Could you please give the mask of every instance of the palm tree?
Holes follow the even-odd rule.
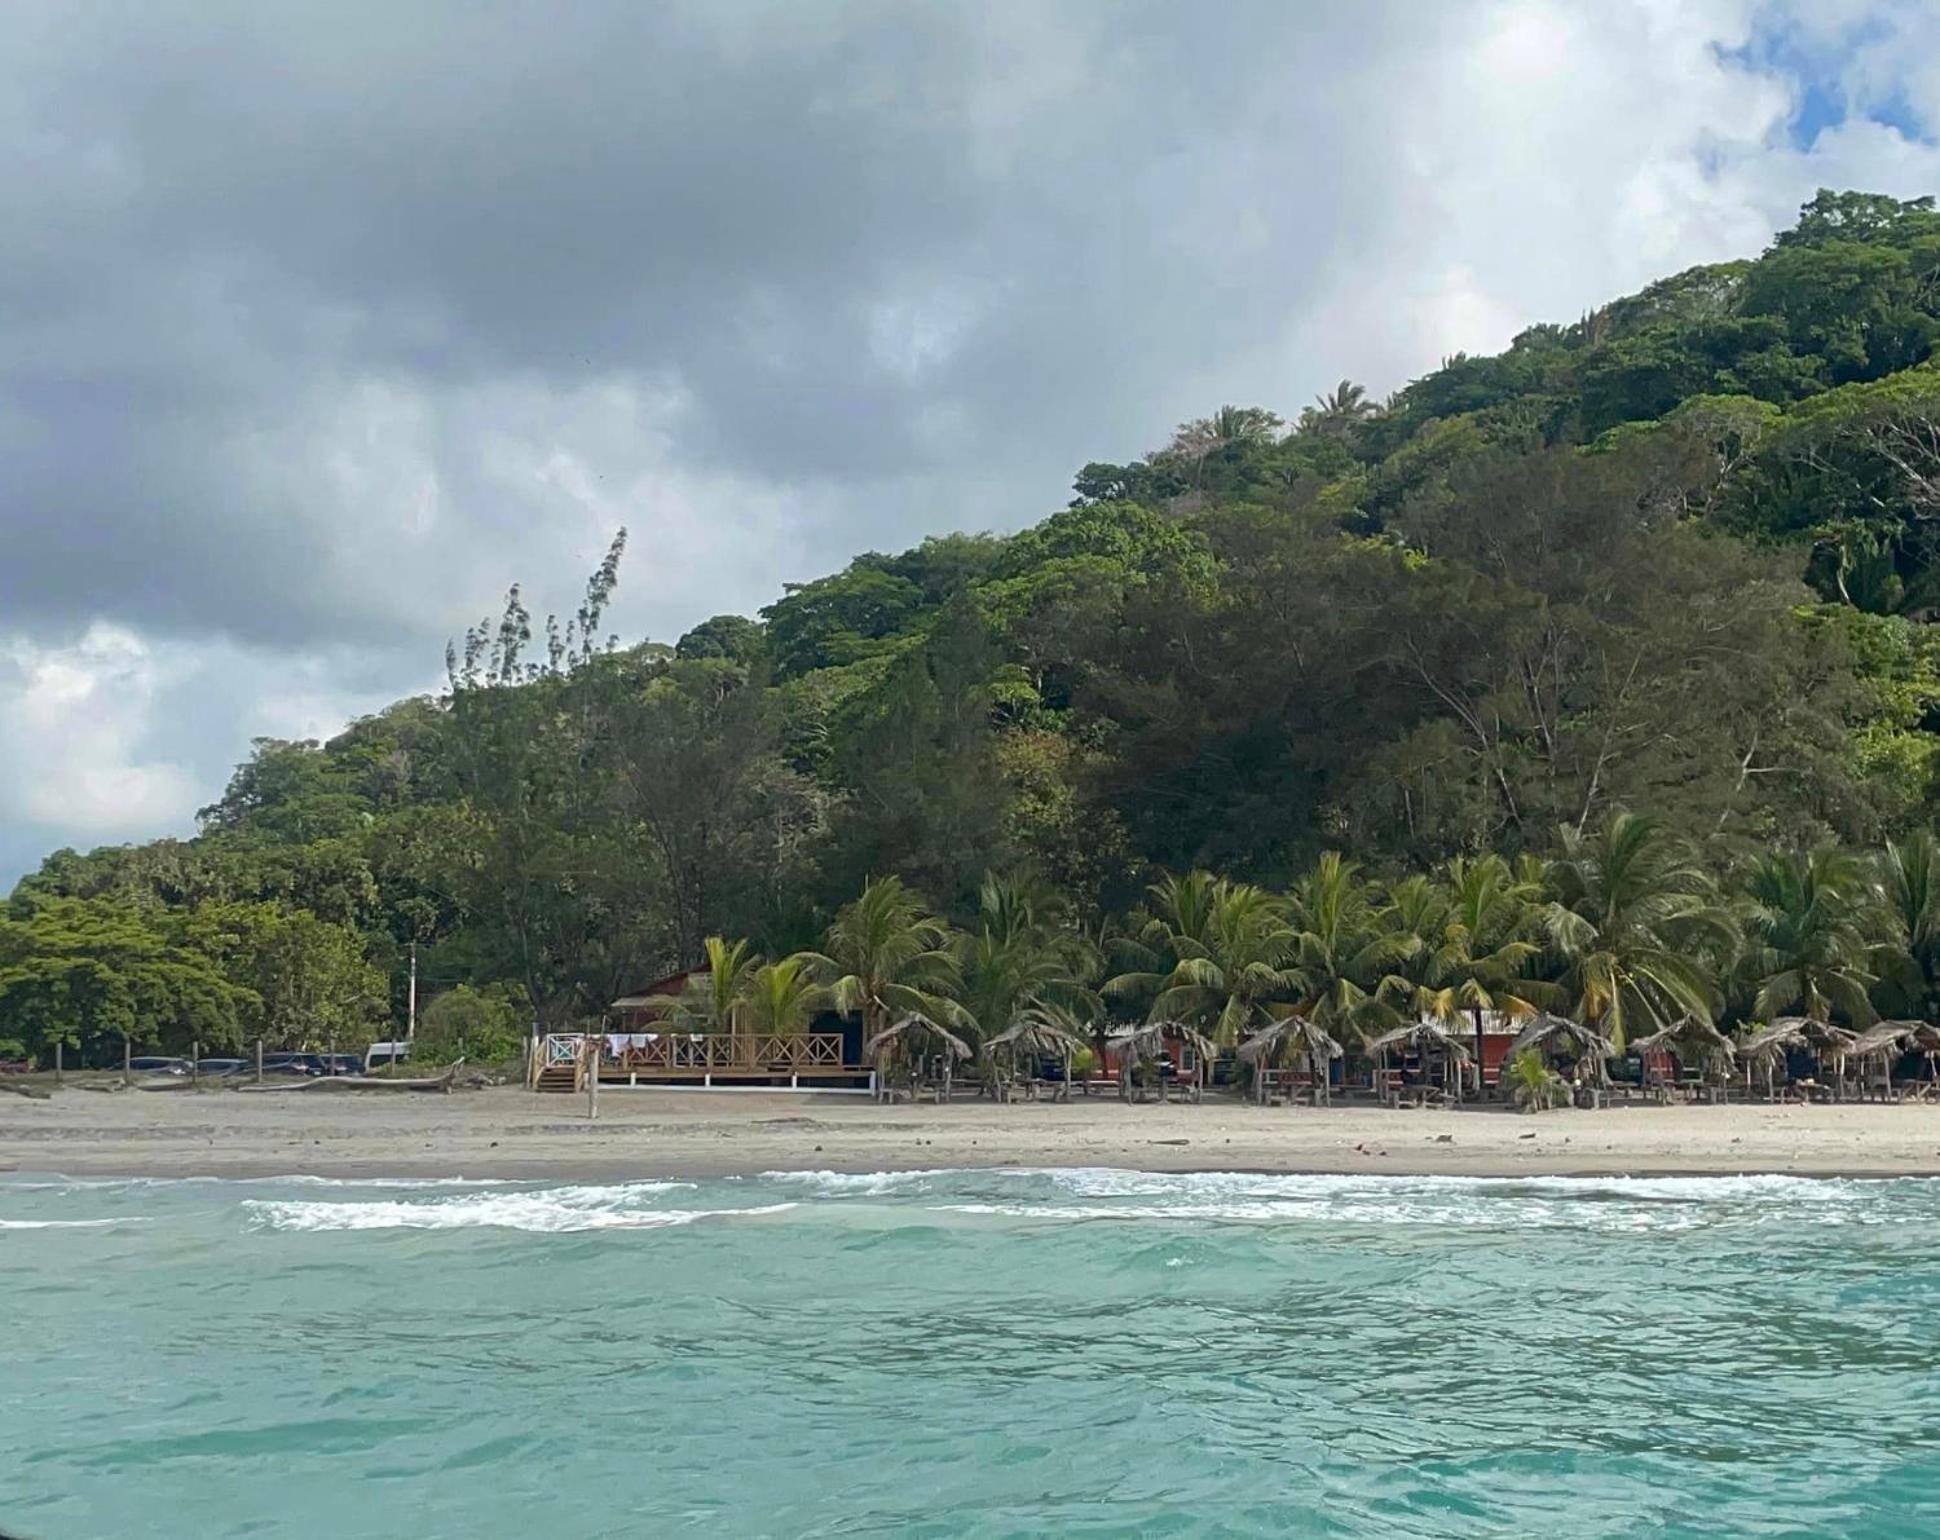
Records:
[[[1757,989],[1753,1008],[1762,1021],[1793,1013],[1824,1026],[1839,1014],[1850,1027],[1863,1028],[1877,1019],[1869,997],[1880,919],[1865,864],[1855,855],[1828,849],[1767,855],[1755,860],[1742,877],[1745,946],[1739,961],[1741,976]]]
[[[826,952],[799,954],[818,982],[828,987],[835,1010],[860,1016],[865,1046],[910,1017],[955,1029],[970,1026],[969,1015],[954,998],[961,981],[950,928],[895,876],[868,881],[859,897],[842,909],[825,935]]]
[[[963,987],[960,999],[972,1022],[977,1045],[1017,1027],[1023,1020],[1069,1024],[1096,1018],[1102,1008],[1087,982],[1093,975],[1097,958],[1088,940],[1065,923],[1065,902],[1048,884],[1034,878],[987,874],[980,885],[978,916],[974,927],[959,943]]]
[[[1563,851],[1547,873],[1552,897],[1541,915],[1544,928],[1562,967],[1560,985],[1574,1016],[1606,1038],[1620,1054],[1633,1027],[1653,1032],[1687,1016],[1710,1021],[1721,999],[1710,962],[1729,956],[1737,935],[1731,916],[1717,902],[1714,885],[1681,844],[1649,818],[1618,811],[1590,835],[1566,825],[1561,831]]]
[[[705,964],[690,975],[682,992],[669,998],[661,1011],[691,1033],[741,1035],[743,1016],[742,1003],[758,962],[747,939],[730,942],[718,936],[710,936],[704,943]]]
[[[1562,1076],[1551,1070],[1538,1050],[1531,1048],[1515,1055],[1508,1068],[1507,1080],[1514,1103],[1523,1110],[1530,1112],[1545,1110],[1562,1104],[1569,1097],[1568,1087]]]
[[[1893,952],[1882,959],[1881,1002],[1891,1015],[1931,1020],[1940,1002],[1940,841],[1922,829],[1901,842],[1889,843],[1881,854],[1879,877],[1887,923],[1895,940]]]
[[[833,997],[829,989],[815,980],[812,959],[799,953],[758,968],[748,978],[738,1004],[741,1021],[751,1036],[795,1037],[805,1032],[817,1014],[831,1005]]]
[[[1183,879],[1168,879],[1152,889],[1158,912],[1140,934],[1143,948],[1158,964],[1116,975],[1103,986],[1108,998],[1147,1002],[1147,1022],[1182,1021],[1203,1031],[1215,1044],[1226,1046],[1297,1009],[1299,980],[1292,968],[1297,941],[1283,902],[1259,887],[1193,874]]]
[[[1182,876],[1169,874],[1148,888],[1150,903],[1128,917],[1124,930],[1102,937],[1104,948],[1126,965],[1102,984],[1104,994],[1124,1006],[1131,1017],[1143,1019],[1153,999],[1163,989],[1177,964],[1186,957],[1206,955],[1213,915],[1225,883],[1208,872],[1196,869]]]
[[[1324,852],[1315,866],[1296,883],[1289,898],[1295,940],[1292,966],[1301,1012],[1341,1041],[1365,1043],[1372,1035],[1396,1022],[1397,1014],[1382,996],[1395,967],[1419,947],[1420,940],[1389,924],[1373,890],[1359,878],[1358,868],[1335,852]]]
[[[1454,859],[1443,869],[1441,882],[1414,875],[1391,887],[1389,922],[1392,928],[1417,939],[1393,983],[1414,1014],[1452,1027],[1466,1012],[1476,1033],[1475,1062],[1481,1064],[1483,1014],[1497,1011],[1515,1021],[1531,1017],[1557,993],[1549,983],[1526,976],[1531,962],[1540,954],[1538,908],[1542,893],[1539,864],[1530,862],[1516,868],[1498,854]]]
[[[1367,395],[1365,387],[1343,378],[1333,390],[1317,397],[1315,404],[1302,410],[1299,426],[1310,432],[1339,436],[1344,435],[1356,425],[1379,413],[1380,408]]]
[[[1239,446],[1271,443],[1282,426],[1282,420],[1269,410],[1257,407],[1240,407],[1228,404],[1221,407],[1209,418],[1196,419],[1179,426],[1170,445],[1164,454],[1176,460],[1192,462],[1194,469],[1193,486],[1200,486],[1206,460],[1215,453]]]

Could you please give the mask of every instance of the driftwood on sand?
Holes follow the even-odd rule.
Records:
[[[355,1076],[322,1076],[285,1083],[241,1084],[234,1087],[237,1091],[253,1093],[314,1093],[322,1091],[384,1091],[449,1092],[465,1060],[461,1057],[438,1075],[422,1077]]]

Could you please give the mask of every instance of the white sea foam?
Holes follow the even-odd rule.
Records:
[[[78,1229],[111,1227],[126,1224],[138,1224],[148,1222],[141,1216],[77,1220],[0,1219],[0,1230]]]
[[[1607,1176],[1528,1176],[1285,1174],[1237,1172],[1158,1173],[1108,1168],[1065,1168],[1032,1172],[1074,1195],[1100,1197],[1249,1195],[1315,1198],[1357,1193],[1390,1196],[1413,1193],[1447,1196],[1466,1195],[1496,1199],[1534,1195],[1565,1197],[1606,1196],[1640,1201],[1681,1202],[1732,1201],[1759,1198],[1789,1201],[1844,1202],[1872,1186],[1843,1179],[1770,1175],[1643,1177]]]
[[[972,1189],[960,1201],[931,1204],[931,1212],[1055,1221],[1218,1222],[1269,1225],[1320,1223],[1348,1225],[1664,1232],[1715,1224],[1869,1225],[1892,1217],[1879,1183],[1783,1176],[1630,1178],[1319,1175],[1244,1173],[1151,1173],[1104,1168],[1029,1171],[1046,1197],[1036,1201],[1028,1190],[1012,1198]]]
[[[427,1200],[332,1201],[248,1200],[243,1205],[252,1224],[274,1231],[303,1232],[407,1229],[436,1230],[490,1228],[549,1233],[613,1229],[642,1229],[686,1225],[705,1219],[723,1219],[779,1213],[796,1206],[790,1203],[727,1209],[671,1209],[652,1206],[651,1200],[660,1194],[692,1185],[681,1183],[634,1183],[615,1186],[572,1187],[481,1193]]]
[[[886,1195],[924,1189],[941,1180],[971,1175],[979,1177],[1001,1176],[1008,1173],[946,1169],[929,1169],[891,1172],[853,1173],[829,1171],[772,1171],[761,1173],[759,1180],[804,1189],[815,1195],[837,1197]]]

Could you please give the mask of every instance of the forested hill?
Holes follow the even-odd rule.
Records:
[[[791,589],[755,618],[718,616],[668,646],[596,643],[608,594],[625,577],[617,546],[572,622],[538,637],[520,602],[454,647],[448,694],[404,701],[322,745],[261,740],[192,839],[53,856],[17,886],[0,933],[0,1051],[133,1029],[153,1042],[356,1031],[395,1010],[404,948],[418,942],[432,991],[462,982],[512,1015],[567,1019],[700,955],[708,935],[748,936],[770,954],[809,944],[870,875],[898,874],[945,917],[968,918],[984,872],[1034,872],[1080,928],[1134,905],[1158,876],[1200,867],[1281,889],[1333,850],[1382,879],[1480,852],[1541,855],[1622,807],[1654,815],[1716,874],[1771,848],[1872,844],[1931,822],[1940,727],[1940,362],[1940,219],[1930,201],[1824,193],[1761,256],[1675,275],[1568,324],[1533,325],[1497,357],[1456,357],[1381,403],[1348,382],[1292,417],[1225,406],[1134,464],[1084,464],[1070,505],[1015,536],[947,535]]]

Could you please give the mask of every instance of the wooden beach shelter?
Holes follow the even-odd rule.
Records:
[[[1803,1023],[1801,1018],[1788,1018],[1749,1030],[1737,1043],[1737,1060],[1744,1068],[1747,1093],[1753,1088],[1755,1072],[1762,1072],[1767,1100],[1774,1100],[1777,1070],[1786,1060],[1791,1050],[1804,1042]]]
[[[969,1060],[974,1052],[963,1039],[922,1013],[910,1012],[863,1044],[865,1057],[878,1067],[877,1099],[888,1100],[892,1094],[892,1081],[899,1076],[914,1097],[920,1085],[933,1083],[939,1101],[949,1100],[956,1064]],[[936,1065],[933,1076],[927,1066]]]
[[[1767,1100],[1775,1099],[1779,1071],[1794,1050],[1802,1050],[1815,1055],[1822,1075],[1830,1067],[1835,1094],[1844,1095],[1848,1064],[1860,1035],[1848,1029],[1804,1017],[1785,1017],[1751,1032],[1737,1043],[1739,1060],[1745,1067],[1747,1089],[1751,1087],[1754,1070],[1763,1070]]]
[[[1679,1072],[1676,1084],[1708,1097],[1721,1097],[1732,1076],[1738,1055],[1738,1046],[1708,1019],[1688,1017],[1632,1042],[1630,1047],[1640,1055],[1645,1068],[1645,1087],[1666,1095],[1674,1083],[1667,1077],[1658,1077],[1655,1067],[1665,1057],[1675,1062]]]
[[[1574,1061],[1579,1070],[1587,1065],[1589,1086],[1600,1101],[1608,1092],[1609,1081],[1607,1061],[1616,1055],[1614,1045],[1594,1028],[1567,1017],[1547,1012],[1540,1012],[1525,1023],[1508,1050],[1506,1062],[1512,1064],[1523,1052],[1533,1049],[1541,1053],[1546,1063],[1551,1054],[1561,1051]]]
[[[1193,1051],[1195,1061],[1192,1074],[1182,1077],[1190,1100],[1200,1099],[1202,1081],[1218,1049],[1209,1036],[1185,1022],[1159,1020],[1119,1029],[1108,1035],[1105,1045],[1117,1068],[1121,1100],[1142,1100],[1142,1090],[1135,1085],[1135,1069],[1142,1064],[1159,1064],[1171,1046]],[[1162,1072],[1155,1076],[1159,1101],[1167,1100],[1167,1081]]]
[[[1916,1045],[1923,1034],[1932,1034],[1926,1023],[1916,1020],[1899,1019],[1881,1021],[1855,1036],[1846,1054],[1857,1069],[1860,1094],[1864,1096],[1877,1091],[1884,1100],[1896,1099],[1892,1070],[1908,1049]]]
[[[1316,1105],[1331,1101],[1331,1062],[1343,1056],[1343,1047],[1324,1029],[1301,1015],[1290,1013],[1250,1036],[1237,1050],[1238,1057],[1254,1067],[1256,1097],[1263,1106],[1269,1100],[1270,1082],[1277,1061],[1291,1059],[1311,1075],[1310,1091]]]
[[[981,1045],[983,1057],[990,1068],[990,1078],[999,1101],[1009,1101],[1011,1088],[1019,1077],[1018,1070],[1020,1060],[1032,1067],[1028,1079],[1034,1091],[1038,1079],[1037,1066],[1046,1058],[1056,1058],[1062,1066],[1062,1075],[1052,1096],[1055,1101],[1069,1101],[1073,1063],[1077,1055],[1090,1047],[1082,1033],[1057,1021],[1026,1012]]]
[[[1416,1087],[1423,1099],[1434,1086],[1436,1071],[1440,1069],[1440,1092],[1450,1101],[1460,1103],[1464,1071],[1471,1061],[1470,1049],[1439,1021],[1425,1017],[1374,1037],[1367,1046],[1376,1063],[1376,1090],[1383,1100],[1397,1107],[1409,1088],[1407,1059],[1416,1060]],[[1403,1064],[1392,1069],[1389,1064],[1390,1054],[1403,1059]]]

